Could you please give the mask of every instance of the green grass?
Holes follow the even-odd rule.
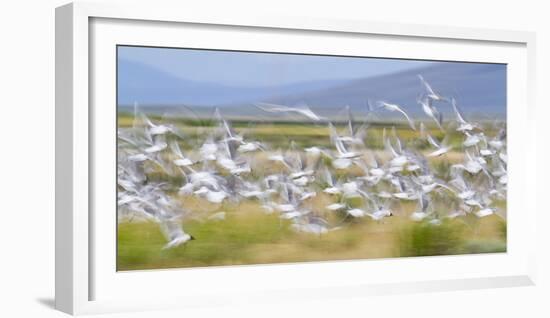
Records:
[[[402,230],[399,235],[399,244],[400,256],[420,256],[443,255],[458,254],[465,240],[465,226],[459,222],[446,220],[442,224],[435,226],[427,222],[411,223]]]
[[[119,225],[119,265],[120,270],[140,264],[146,268],[182,266],[207,266],[213,264],[221,265],[226,264],[243,264],[248,262],[251,257],[247,248],[255,244],[268,244],[276,242],[287,236],[292,234],[288,226],[280,222],[276,215],[266,215],[255,213],[244,218],[230,214],[225,221],[210,221],[204,222],[194,221],[186,222],[185,227],[186,232],[190,233],[196,238],[184,247],[167,250],[162,250],[165,242],[157,224],[153,222],[139,222],[133,223],[127,222]]]
[[[378,223],[369,219],[357,219],[350,223],[346,223],[345,228],[322,235],[315,235],[294,232],[287,221],[280,220],[276,214],[264,214],[257,203],[244,203],[229,209],[223,209],[228,212],[226,220],[218,221],[185,221],[184,230],[196,238],[183,246],[167,250],[161,249],[166,243],[157,223],[151,222],[120,222],[118,226],[118,270],[126,270],[233,265],[360,259],[495,252],[505,251],[506,241],[502,234],[502,226],[506,223],[496,216],[482,219],[474,219],[470,225],[458,220],[449,220],[438,226],[434,226],[424,222],[417,223],[411,221],[406,217],[392,217]],[[405,207],[403,213],[408,213],[409,207]]]

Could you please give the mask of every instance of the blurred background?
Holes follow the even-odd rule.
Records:
[[[369,112],[378,99],[399,104],[410,116],[424,124],[428,133],[440,140],[446,137],[453,150],[442,156],[429,159],[430,167],[437,175],[448,179],[450,166],[464,161],[463,134],[450,124],[456,116],[450,103],[436,103],[446,122],[445,130],[440,130],[424,112],[417,100],[426,89],[417,76],[422,75],[439,94],[457,99],[466,118],[478,123],[488,137],[494,137],[506,121],[506,65],[456,62],[247,52],[127,46],[118,46],[118,129],[132,130],[135,105],[155,122],[175,125],[186,137],[178,143],[187,155],[196,156],[200,145],[218,128],[214,113],[216,107],[235,131],[248,139],[262,141],[269,149],[251,155],[254,182],[270,174],[281,172],[267,157],[279,150],[287,151],[291,140],[297,150],[312,147],[333,148],[329,127],[289,113],[268,113],[257,107],[257,103],[266,102],[298,107],[307,105],[313,112],[331,121],[339,131],[347,129],[349,117],[345,107],[349,107],[354,125],[368,123],[369,127],[363,139],[366,149],[382,159],[387,160],[383,142],[384,129],[396,128],[396,133],[406,147],[427,155],[431,146],[419,132],[411,130],[400,113],[385,111]],[[184,220],[183,228],[197,239],[183,246],[169,250],[161,250],[166,241],[156,222],[123,219],[119,224],[118,239],[118,270],[269,263],[500,252],[506,251],[506,200],[498,203],[499,213],[482,219],[472,215],[446,221],[438,226],[412,221],[407,217],[417,209],[416,201],[402,202],[390,206],[397,217],[376,221],[365,219],[346,222],[347,228],[319,236],[294,232],[289,220],[281,221],[277,215],[267,215],[258,201],[251,200],[235,204],[211,204],[205,198],[179,199],[184,208],[202,216],[222,211],[228,215],[224,221]],[[335,199],[322,193],[313,200],[314,209],[321,211]],[[163,176],[160,172],[149,178],[180,186],[183,179]],[[438,206],[443,216],[454,209],[454,203],[450,201],[444,206]],[[352,170],[334,177],[361,176],[361,169]],[[361,207],[362,202],[347,202],[350,206]]]

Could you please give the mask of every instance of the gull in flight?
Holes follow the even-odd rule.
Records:
[[[390,172],[398,172],[402,171],[404,166],[409,163],[409,159],[404,153],[403,155],[403,150],[401,142],[396,133],[395,127],[392,127],[392,134],[396,142],[396,146],[397,150],[393,147],[390,138],[386,136],[386,130],[384,127],[382,136],[385,149],[387,151],[391,154],[392,158],[390,161]]]
[[[222,190],[218,191],[214,191],[209,189],[205,186],[202,186],[199,190],[195,191],[194,194],[204,196],[209,202],[218,204],[222,202],[228,195],[225,191]]]
[[[283,113],[290,112],[297,113],[306,117],[311,120],[316,121],[321,121],[326,118],[321,117],[316,114],[306,105],[301,106],[297,107],[290,107],[282,105],[273,104],[267,103],[259,103],[255,105],[262,110],[267,112],[276,113]]]
[[[408,180],[396,177],[393,177],[390,181],[395,188],[396,188],[397,192],[393,193],[393,197],[403,200],[416,200],[418,197],[418,195],[409,184]]]
[[[466,138],[464,142],[463,143],[464,147],[469,147],[476,146],[482,140],[483,136],[483,134],[471,134],[467,132],[465,132]]]
[[[426,91],[426,96],[430,99],[436,101],[448,101],[448,99],[440,94],[435,92],[432,88],[430,84],[424,79],[422,75],[419,74],[418,77],[423,85]]]
[[[373,201],[376,207],[375,211],[371,213],[367,213],[366,215],[370,217],[372,219],[376,221],[379,221],[386,217],[388,217],[393,216],[393,212],[387,207],[388,203],[387,202],[384,206],[380,206],[377,202]]]
[[[433,146],[433,147],[437,149],[426,156],[431,157],[437,157],[442,155],[448,152],[452,149],[452,147],[447,145],[446,139],[440,143],[437,142],[432,136],[428,134],[427,137],[428,142]]]
[[[496,210],[495,208],[487,207],[485,208],[483,208],[476,212],[475,213],[476,216],[480,218],[481,218],[494,214]]]
[[[442,128],[443,120],[443,116],[431,102],[431,99],[420,99],[419,98],[418,103],[420,103],[425,114],[433,120],[442,131],[443,131],[443,126]]]
[[[134,122],[134,126],[136,126],[136,121],[138,117],[142,120],[142,122],[146,125],[148,129],[148,133],[153,136],[164,135],[170,132],[179,137],[183,139],[183,134],[175,127],[173,125],[161,124],[155,124],[144,114],[139,111],[137,103],[134,103],[134,115],[135,117]],[[164,119],[167,116],[163,116]]]
[[[367,213],[367,216],[376,221],[378,221],[386,217],[392,216],[393,215],[391,211],[388,209],[381,209],[371,213]]]
[[[469,152],[466,152],[466,157],[467,159],[466,164],[455,164],[450,167],[457,169],[464,170],[472,174],[476,174],[480,172],[480,171],[485,169],[479,159],[481,159],[481,157],[475,157],[475,158],[470,155]]]
[[[463,178],[459,173],[454,179],[449,182],[449,183],[460,191],[457,196],[461,199],[463,200],[467,200],[471,199],[475,196],[476,192],[472,190],[470,186],[468,186]]]
[[[216,154],[218,150],[218,145],[211,140],[206,140],[203,144],[199,150],[202,160],[207,161],[212,161],[216,160]]]
[[[336,159],[332,161],[333,166],[337,169],[346,169],[350,167],[353,162],[353,159],[357,158],[361,155],[359,153],[347,150],[345,145],[339,137],[333,125],[330,122],[329,125],[331,140],[334,144],[338,153]]]
[[[167,148],[168,145],[167,144],[164,140],[164,138],[162,138],[159,136],[153,139],[155,141],[150,144],[152,145],[144,149],[145,152],[150,154],[155,153],[157,153]]]
[[[351,159],[356,158],[360,156],[360,154],[352,151],[348,151],[340,138],[337,133],[335,128],[334,127],[331,123],[329,123],[330,135],[332,140],[335,145],[338,154],[337,158],[346,159]]]
[[[348,135],[338,136],[338,139],[344,143],[355,145],[364,145],[363,139],[366,133],[366,129],[367,127],[365,123],[358,128],[354,127],[354,118],[350,108],[350,106],[346,106],[345,109],[347,113],[348,117],[348,121],[347,125]]]
[[[291,227],[296,231],[320,235],[328,233],[328,232],[336,229],[338,228],[333,228],[329,229],[329,225],[327,221],[321,217],[309,215],[302,219],[294,219]]]
[[[415,212],[413,212],[410,216],[411,219],[415,221],[421,221],[427,217],[428,215],[427,209],[429,204],[429,202],[426,196],[427,195],[420,195],[418,198],[418,204],[419,210]]]
[[[327,167],[325,167],[324,174],[323,173],[324,180],[328,186],[322,190],[325,193],[334,195],[341,194],[342,192],[340,185],[335,185],[334,181],[333,180],[331,172],[329,171]]]
[[[501,150],[504,146],[505,145],[506,131],[505,129],[501,129],[496,137],[489,141],[489,146],[494,149],[497,150]]]
[[[367,212],[362,209],[357,208],[354,208],[346,210],[346,213],[355,218],[359,218],[363,217],[367,215]]]
[[[258,142],[243,142],[237,149],[238,152],[243,153],[253,152],[258,150],[262,150],[263,148],[262,144]]]
[[[340,203],[333,203],[331,204],[326,206],[327,209],[331,211],[336,211],[341,210],[347,207],[345,206],[347,205]]]
[[[194,164],[192,160],[184,156],[181,150],[177,141],[174,141],[170,143],[170,148],[172,152],[176,157],[177,158],[173,160],[173,163],[177,166],[190,166]]]
[[[218,108],[215,109],[214,117],[219,121],[221,126],[223,127],[226,138],[223,140],[226,142],[230,141],[234,141],[240,143],[244,142],[243,141],[243,137],[240,135],[235,134],[228,123],[222,116]]]
[[[389,111],[394,112],[396,111],[400,113],[405,117],[408,122],[409,126],[414,130],[416,130],[414,122],[408,115],[399,105],[393,104],[388,103],[384,101],[380,101],[379,100],[378,105],[379,108],[383,108]]]
[[[274,154],[272,154],[268,156],[268,160],[281,163],[283,166],[289,169],[291,169],[290,165],[288,164],[284,155],[282,154],[280,149]]]
[[[436,182],[438,181],[428,184],[424,184],[420,183],[422,190],[423,193],[426,194],[431,192],[435,189],[439,187],[447,190],[453,194],[456,194],[455,190],[454,190],[442,182]]]
[[[456,100],[452,97],[451,102],[452,106],[456,115],[459,126],[456,131],[466,132],[464,131],[470,131],[474,129],[475,127],[474,125],[466,121],[463,115],[460,110],[456,104]]]
[[[193,236],[184,232],[179,223],[171,221],[168,221],[161,223],[161,228],[164,234],[168,239],[169,242],[162,249],[170,249],[186,243],[191,240],[196,240]]]

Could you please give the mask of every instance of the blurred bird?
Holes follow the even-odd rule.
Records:
[[[311,120],[316,121],[321,121],[325,119],[317,115],[306,105],[298,107],[290,107],[281,105],[266,103],[259,103],[255,105],[262,110],[267,112],[278,113],[284,113],[288,112],[295,113],[302,115]]]
[[[396,111],[402,114],[406,119],[411,129],[416,130],[414,122],[408,115],[399,105],[393,104],[388,103],[383,101],[378,102],[378,108],[383,108],[389,111],[394,112]]]

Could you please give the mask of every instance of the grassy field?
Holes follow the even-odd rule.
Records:
[[[161,250],[166,242],[156,223],[147,221],[121,222],[118,227],[118,270],[127,270],[209,266],[298,262],[379,258],[495,252],[504,252],[506,248],[506,224],[499,216],[491,216],[483,219],[449,220],[438,226],[431,226],[424,222],[413,222],[401,217],[390,217],[381,222],[364,219],[351,223],[344,228],[319,236],[292,231],[289,221],[281,220],[274,214],[265,214],[258,204],[246,203],[229,209],[224,208],[227,214],[226,220],[220,221],[209,220],[205,221],[191,220],[185,223],[185,230],[193,235],[196,239],[183,246],[167,250]],[[403,207],[400,213],[409,213],[412,207]]]
[[[204,218],[185,220],[184,230],[197,238],[182,246],[167,250],[161,248],[167,243],[157,223],[135,219],[119,221],[118,228],[117,269],[128,270],[274,263],[399,257],[496,252],[506,251],[506,219],[495,215],[480,219],[470,215],[465,218],[446,220],[439,226],[432,226],[425,222],[413,222],[407,217],[415,208],[415,203],[399,203],[391,207],[396,216],[379,221],[363,218],[345,222],[344,228],[320,236],[295,232],[290,227],[290,222],[280,219],[277,214],[266,214],[257,201],[250,200],[237,204],[226,204],[215,206],[199,199],[182,202]],[[237,122],[233,126],[236,131],[257,140],[265,141],[272,147],[270,151],[278,149],[287,150],[291,139],[300,147],[317,146],[331,148],[328,128],[324,125],[309,126],[293,123],[280,123],[260,124],[252,126]],[[197,128],[195,122],[177,122],[179,128],[186,134],[189,141],[181,144],[184,150],[196,149],[194,142],[200,135],[204,136],[213,128]],[[427,143],[418,141],[419,133],[398,125],[397,133],[404,143],[425,152],[429,151]],[[365,141],[368,148],[382,157],[382,125],[373,125],[368,131]],[[343,219],[344,215],[322,210],[335,199],[319,194],[311,203],[325,218]],[[464,154],[455,151],[429,162],[434,169],[447,169],[449,165],[462,160]],[[267,173],[277,171],[278,167],[267,164],[266,154],[258,153],[254,159],[255,164]],[[119,127],[131,127],[132,117],[127,114],[119,114]],[[220,221],[208,220],[208,215],[220,211],[226,211],[226,219]],[[458,146],[462,140],[462,136],[453,131],[450,135],[450,144]],[[435,138],[441,138],[443,133],[433,126],[428,126],[428,130]],[[179,184],[180,180],[163,180]],[[501,202],[501,209],[505,211],[505,202]],[[342,124],[336,129],[344,129]]]
[[[261,140],[275,149],[280,148],[287,149],[290,140],[294,141],[297,146],[304,147],[314,146],[325,147],[330,147],[330,132],[326,124],[315,125],[293,122],[284,122],[262,123],[251,125],[246,122],[232,121],[233,128],[239,133],[256,140]],[[398,123],[390,124],[382,122],[371,123],[364,141],[369,149],[383,149],[382,138],[384,128],[394,125],[398,136],[406,145],[410,145],[417,149],[426,149],[429,145],[425,140],[419,141],[420,132],[411,130],[406,123]],[[205,137],[213,128],[215,124],[209,121],[200,122],[175,119],[171,122],[175,124],[186,134],[190,141],[196,140],[200,136]],[[426,122],[427,132],[440,141],[446,133],[449,137],[448,144],[457,148],[462,141],[462,135],[454,130],[443,132],[434,125]],[[133,122],[133,115],[121,112],[118,116],[118,128],[125,128],[131,127]],[[335,123],[336,130],[344,130],[348,127],[342,123]],[[191,149],[192,143],[181,145],[186,149]],[[484,130],[489,134],[493,133],[488,125]],[[154,120],[160,120],[160,117],[150,116]],[[389,135],[390,130],[386,129]]]

